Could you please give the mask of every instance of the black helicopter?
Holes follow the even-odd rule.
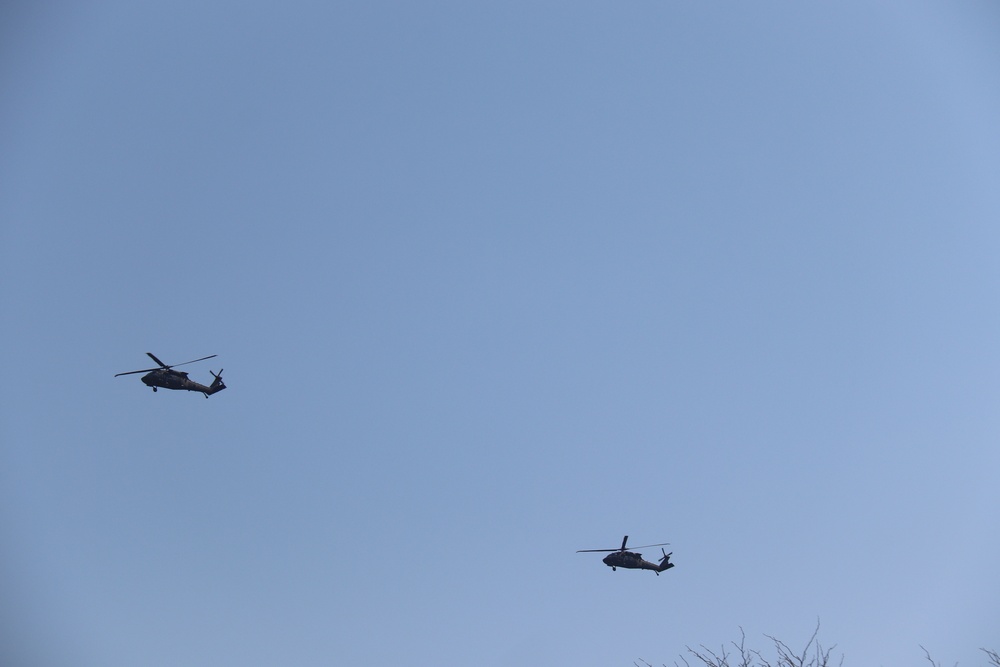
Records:
[[[152,388],[155,393],[158,387],[167,389],[195,391],[203,393],[205,397],[227,388],[222,379],[222,368],[218,374],[209,371],[215,378],[211,385],[206,386],[189,379],[186,372],[171,370],[176,367],[212,358],[218,355],[213,355],[171,366],[165,364],[150,352],[145,353],[158,364],[159,368],[139,370],[116,374],[115,377],[132,374],[148,373],[141,378],[143,383]]]
[[[577,553],[586,552],[611,552],[602,561],[614,571],[619,567],[630,569],[641,569],[652,570],[657,574],[675,566],[668,561],[672,553],[668,554],[661,548],[663,555],[658,566],[643,559],[640,553],[626,551],[626,543],[629,538],[626,534],[619,549],[578,550]],[[669,542],[660,544],[646,545],[637,548],[643,548],[669,545]]]

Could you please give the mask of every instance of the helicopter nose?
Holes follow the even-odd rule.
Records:
[[[603,562],[606,564],[610,565],[609,561],[610,561],[612,557],[613,556],[609,554],[609,555],[603,558],[602,561]]]

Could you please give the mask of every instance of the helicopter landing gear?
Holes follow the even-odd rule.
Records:
[[[154,393],[157,392],[157,387],[152,387],[152,389]]]
[[[616,567],[614,566],[612,566],[612,570],[615,571],[616,571]]]

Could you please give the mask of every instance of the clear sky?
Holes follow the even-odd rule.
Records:
[[[0,364],[0,663],[82,667],[410,665],[460,666],[672,664],[685,647],[774,634],[797,647],[821,621],[820,639],[853,666],[921,663],[924,645],[942,664],[983,665],[979,647],[1000,648],[1000,189],[1000,5],[990,1],[783,2],[197,2],[4,3],[0,12]],[[214,396],[150,390],[124,371],[148,367],[147,350],[171,364],[215,353],[219,357],[185,368],[199,382],[223,366],[228,389]],[[663,575],[609,569],[585,549],[617,546],[625,533],[633,544],[671,541],[676,567]]]

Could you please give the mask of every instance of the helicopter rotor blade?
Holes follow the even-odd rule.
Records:
[[[617,552],[621,549],[616,548],[614,549],[606,549],[584,550],[577,550],[577,553],[584,553],[607,552]]]
[[[620,549],[621,551],[625,551],[626,544],[628,537],[628,535],[624,535],[622,543]]]
[[[146,369],[127,372],[117,374],[113,377],[115,377],[132,374],[142,373],[161,370],[163,369],[159,368],[152,368],[150,369]]]
[[[214,354],[202,358],[184,362],[171,366],[167,366],[167,368],[173,368],[179,366],[185,365],[212,358],[218,356]]]
[[[171,368],[165,364],[159,359],[156,356],[149,352],[145,353],[158,364],[159,364],[161,368]]]
[[[645,545],[636,547],[632,547],[632,549],[641,549],[658,546],[666,546],[670,544],[671,543],[659,543],[661,544],[657,544]]]

